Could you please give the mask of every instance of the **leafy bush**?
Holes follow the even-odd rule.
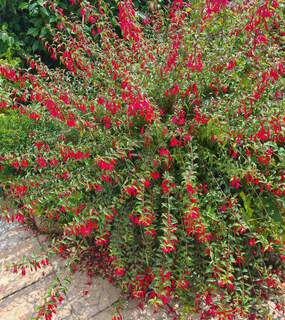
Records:
[[[284,280],[282,272],[284,233],[284,154],[285,128],[283,108],[284,67],[282,61],[283,18],[281,5],[274,1],[258,2],[194,1],[190,4],[176,0],[163,9],[153,8],[148,15],[136,14],[131,0],[118,2],[118,19],[114,16],[106,2],[100,1],[96,7],[85,1],[80,3],[81,21],[67,16],[60,6],[47,2],[45,9],[59,21],[55,28],[49,27],[55,41],[45,44],[51,56],[61,67],[52,70],[35,58],[27,70],[16,70],[1,66],[3,98],[0,106],[5,110],[11,108],[18,111],[22,118],[35,122],[29,130],[29,141],[10,152],[3,152],[1,163],[3,170],[12,169],[18,173],[16,180],[5,182],[6,197],[13,199],[18,209],[16,218],[21,221],[35,220],[39,215],[43,222],[53,221],[63,230],[54,250],[77,259],[88,259],[94,262],[95,270],[116,282],[133,297],[146,299],[154,305],[170,305],[176,297],[191,310],[201,312],[201,318],[217,317],[231,319],[238,317],[249,319],[264,318],[268,310],[267,299],[277,299],[276,308],[282,309],[278,297],[280,285]]]
[[[1,25],[0,42],[0,58],[10,58],[14,56],[22,57],[29,53],[35,53],[40,54],[46,63],[53,65],[54,61],[49,59],[49,55],[46,56],[44,39],[50,41],[53,35],[50,32],[50,27],[55,27],[59,21],[58,17],[46,9],[47,0],[0,0],[0,21]],[[59,0],[55,2],[60,5],[68,17],[80,17],[81,6],[79,1],[63,1]],[[151,10],[160,6],[166,2],[162,0],[145,2],[146,1],[135,0],[134,3],[138,10],[138,14],[142,15],[150,9]],[[114,15],[117,15],[117,1],[110,0],[106,1],[110,6]],[[92,25],[84,25],[84,32],[92,32]]]

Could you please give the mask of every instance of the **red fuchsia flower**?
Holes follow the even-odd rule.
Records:
[[[33,120],[37,121],[42,117],[40,115],[34,112],[33,112],[29,114],[29,118]]]
[[[266,141],[270,140],[271,133],[270,132],[270,128],[265,129],[263,124],[262,123],[261,128],[256,135],[257,138],[261,141]]]
[[[188,183],[186,186],[187,192],[189,195],[192,195],[196,192],[192,185],[193,184]]]
[[[240,179],[235,176],[231,179],[230,185],[231,187],[237,189],[235,190],[239,190],[241,187],[242,186],[240,182]]]
[[[97,164],[101,170],[108,171],[113,171],[114,169],[115,163],[116,165],[116,160],[111,160],[109,163],[102,160],[101,160],[97,162]]]
[[[113,182],[112,178],[108,175],[101,175],[101,178],[102,182],[105,182],[109,184],[112,184]]]
[[[110,117],[106,116],[102,119],[102,123],[103,122],[105,128],[108,129],[112,128],[111,127],[111,121]]]
[[[117,267],[119,268],[116,268],[114,272],[116,276],[120,276],[119,277],[124,275],[125,273],[125,269],[123,268]]]
[[[76,125],[76,120],[73,118],[68,118],[66,121],[67,126],[70,127],[75,127]]]
[[[160,249],[166,254],[168,254],[172,252],[176,251],[176,247],[169,242],[165,241],[164,246]]]
[[[192,138],[190,134],[186,134],[183,139],[184,139],[185,143],[186,143],[192,140]]]
[[[58,30],[63,31],[64,29],[64,24],[62,23],[58,23],[57,22],[56,27]]]
[[[162,182],[161,186],[163,193],[167,194],[168,193],[169,193],[171,189],[175,189],[176,185],[175,187],[175,184],[166,179],[165,178]]]
[[[189,288],[190,282],[184,279],[180,280],[178,280],[177,283],[177,288],[187,290]]]
[[[1,102],[0,100],[0,109],[2,109],[6,108],[8,104],[7,103],[7,102],[2,100]]]
[[[109,239],[107,236],[102,237],[98,238],[95,242],[96,246],[104,246],[109,243],[110,240]]]
[[[168,297],[163,295],[159,295],[160,300],[162,301],[165,306],[168,302],[169,300],[169,298]]]
[[[162,148],[159,150],[159,155],[162,157],[166,157],[164,156],[168,157],[170,154],[169,150]]]
[[[118,7],[119,9],[119,17],[120,25],[122,32],[123,35],[125,39],[132,39],[136,42],[140,42],[140,37],[141,29],[136,25],[135,18],[135,12],[133,6],[132,0],[126,0],[124,1],[119,3]]]
[[[179,92],[179,87],[176,83],[170,91],[172,95],[177,95]]]
[[[16,186],[15,191],[17,197],[22,198],[23,198],[28,190],[28,187],[26,186]]]
[[[45,259],[41,260],[42,267],[43,266],[48,266],[49,264],[49,263],[48,259]]]
[[[249,245],[250,247],[254,247],[256,244],[256,240],[254,239],[250,239],[249,241]]]
[[[89,15],[91,16],[88,17],[88,22],[91,24],[95,24],[97,20],[96,16]]]
[[[57,167],[58,163],[58,160],[55,158],[54,158],[49,161],[49,165],[52,167]]]
[[[187,67],[193,72],[197,71],[198,72],[202,72],[203,68],[202,58],[202,54],[200,53],[195,57],[192,55],[190,55],[189,60],[187,64]]]
[[[206,3],[206,15],[205,19],[209,19],[213,13],[217,14],[218,13],[224,8],[228,5],[229,1],[227,0],[207,0]]]
[[[235,287],[233,283],[231,281],[228,285],[228,290],[231,292],[235,290]]]
[[[235,68],[237,64],[236,65],[236,61],[234,58],[233,60],[229,60],[231,61],[227,64],[227,70],[231,70]]]
[[[95,192],[101,192],[103,189],[103,187],[99,184],[95,184],[93,187]]]
[[[239,234],[242,235],[246,233],[246,228],[242,226],[239,228]]]
[[[238,152],[232,150],[231,153],[232,158],[236,160],[237,158],[238,160],[239,156]]]
[[[156,232],[154,228],[148,228],[145,232],[145,234],[151,236],[153,239],[156,235]]]
[[[70,101],[67,93],[63,93],[65,94],[61,94],[59,98],[61,101],[68,105],[70,104]],[[81,110],[80,107],[79,110]]]
[[[0,74],[6,78],[7,79],[13,82],[18,82],[20,79],[21,78],[17,75],[15,70],[6,68],[7,67],[1,66],[0,67]]]
[[[36,162],[41,168],[45,168],[47,166],[47,162],[41,157],[39,157],[36,159]]]
[[[182,126],[184,125],[186,120],[185,119],[186,114],[185,111],[181,110],[178,114],[179,115],[174,115],[172,118],[172,123],[174,123],[178,125],[178,126]]]
[[[23,267],[21,270],[21,275],[24,276],[26,275],[26,268]]]
[[[80,11],[80,15],[83,16],[86,14],[86,9],[82,8]]]
[[[254,40],[254,43],[255,45],[266,44],[264,45],[268,44],[268,40],[266,36],[264,35],[258,35]]]
[[[201,125],[207,124],[209,120],[207,119],[205,114],[201,114],[198,110],[195,110],[195,115],[194,119],[195,121],[198,125],[203,124]]]
[[[15,161],[11,163],[11,167],[12,166],[16,169],[18,170],[20,167],[20,165],[18,161]]]
[[[133,215],[134,214],[130,214],[129,217],[130,221],[134,223],[135,224],[139,225],[140,223],[139,218],[138,217]]]
[[[147,179],[145,179],[144,184],[144,185],[146,189],[150,188],[151,184],[151,182]]]
[[[138,193],[138,191],[136,187],[135,186],[131,186],[126,189],[127,193],[131,196],[136,196]]]
[[[200,217],[199,208],[197,207],[193,207],[191,210],[190,214],[189,215],[190,218],[194,220],[198,219]]]
[[[155,216],[153,212],[145,208],[144,208],[142,213],[139,215],[138,219],[134,218],[133,222],[134,222],[141,225],[145,227],[150,227],[155,219]],[[151,227],[150,231],[152,229]],[[131,215],[130,218],[131,220]]]
[[[276,288],[276,280],[270,277],[269,276],[266,280],[266,284],[268,288]]]
[[[156,159],[153,160],[153,165],[155,168],[159,167],[159,161]]]
[[[153,172],[150,174],[152,179],[154,180],[158,180],[160,177],[160,173],[156,171],[154,172]]]
[[[257,157],[259,158],[257,159],[260,164],[266,166],[268,166],[270,161],[270,157],[269,157],[259,156],[261,157]]]
[[[44,143],[39,141],[40,142],[35,142],[34,144],[39,151],[44,145]]]
[[[174,137],[170,140],[170,147],[174,147],[179,145],[180,143],[178,139]]]
[[[16,220],[20,223],[23,224],[25,221],[25,217],[22,213],[18,212],[17,212],[16,216]]]
[[[219,208],[219,210],[220,212],[225,213],[227,210],[227,205],[225,204],[223,205]]]

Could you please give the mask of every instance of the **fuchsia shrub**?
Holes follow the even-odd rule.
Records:
[[[267,299],[275,299],[277,311],[283,309],[278,296],[285,276],[282,272],[284,235],[285,158],[284,69],[282,58],[282,39],[285,35],[281,4],[276,1],[173,1],[163,10],[153,10],[147,17],[136,13],[131,0],[125,0],[118,3],[118,18],[113,17],[103,0],[94,6],[86,1],[79,1],[81,21],[66,16],[60,7],[49,1],[45,4],[58,21],[51,28],[55,40],[45,45],[52,58],[60,64],[61,68],[49,68],[36,59],[31,59],[28,70],[13,70],[3,65],[0,69],[3,86],[0,107],[5,111],[12,110],[32,122],[28,141],[13,152],[1,155],[0,164],[3,171],[10,169],[15,173],[3,185],[6,198],[13,201],[17,209],[17,220],[31,221],[37,217],[56,225],[60,233],[54,250],[68,257],[72,247],[76,247],[77,258],[93,257],[95,269],[116,283],[133,297],[147,300],[152,304],[170,306],[175,298],[192,311],[200,311],[202,320],[215,316],[221,319],[264,319],[267,312]]]

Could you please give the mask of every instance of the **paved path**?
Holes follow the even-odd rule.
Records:
[[[43,238],[34,234],[31,230],[27,230],[24,226],[17,224],[9,224],[0,220],[0,320],[30,320],[35,314],[35,307],[42,305],[47,290],[57,275],[60,276],[63,264],[60,258],[56,258],[49,265],[37,271],[28,271],[24,277],[21,273],[14,273],[6,269],[7,263],[19,261],[24,255],[29,256],[33,253],[40,254],[44,250],[42,244]],[[77,272],[72,277],[72,281],[65,299],[59,308],[56,316],[52,320],[111,320],[113,315],[113,304],[117,302],[120,297],[120,291],[105,280],[101,278],[89,278],[83,273]],[[140,310],[132,301],[123,313],[123,319],[130,320],[156,320],[171,319],[165,314],[154,314],[150,309]]]

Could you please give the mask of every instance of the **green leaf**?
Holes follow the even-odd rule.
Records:
[[[33,35],[31,36],[36,37],[39,33],[39,29],[37,28],[32,27],[28,29],[27,34],[29,35]]]
[[[33,43],[32,50],[35,51],[41,47],[41,45],[39,41],[36,41]]]
[[[240,196],[243,201],[245,211],[246,215],[246,219],[247,221],[251,219],[252,218],[253,210],[250,205],[251,205],[251,203],[250,199],[246,196],[244,192],[242,192],[241,191]]]
[[[18,7],[19,9],[24,10],[28,8],[29,7],[29,3],[27,2],[21,2]]]

